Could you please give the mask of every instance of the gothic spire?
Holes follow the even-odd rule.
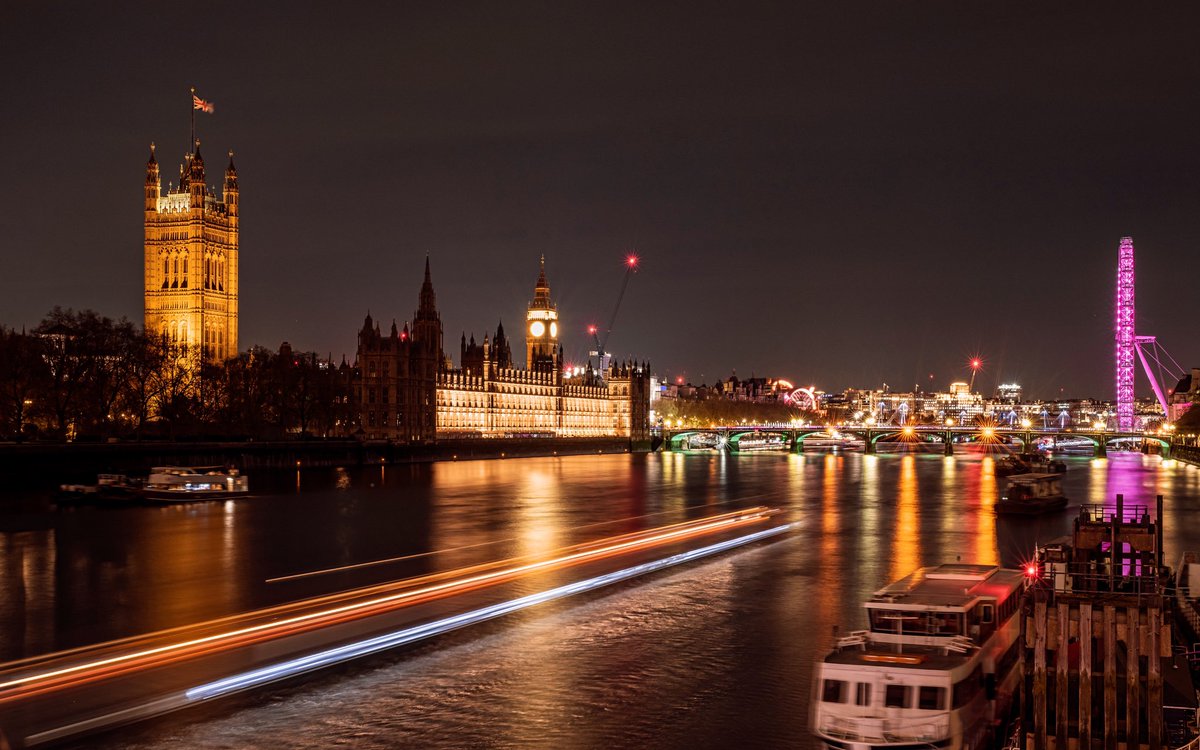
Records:
[[[550,309],[552,306],[550,298],[550,291],[545,272],[545,258],[543,253],[540,258],[540,270],[538,279],[535,288],[535,293],[532,307],[542,309]]]
[[[424,318],[429,318],[436,317],[436,300],[431,279],[430,264],[428,253],[426,257],[424,279],[420,293],[420,298],[418,316]]]

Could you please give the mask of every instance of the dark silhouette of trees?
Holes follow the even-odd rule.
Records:
[[[352,369],[344,362],[339,366],[283,345],[278,353],[258,346],[223,363],[202,362],[198,351],[143,332],[126,319],[115,321],[94,312],[55,308],[29,333],[0,328],[0,440],[42,438],[69,440],[139,439],[144,438],[281,439],[299,436],[349,436],[357,426],[352,396]]]

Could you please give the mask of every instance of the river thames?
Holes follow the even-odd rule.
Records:
[[[1071,507],[1038,519],[997,518],[992,510],[1003,481],[994,475],[992,458],[978,455],[742,454],[667,453],[460,462],[252,477],[251,499],[166,508],[52,509],[44,497],[11,494],[2,498],[14,512],[0,519],[0,661],[186,624],[339,589],[554,549],[577,542],[757,504],[780,507],[796,529],[782,538],[574,599],[553,602],[330,673],[91,738],[77,747],[180,748],[294,747],[577,748],[812,747],[807,718],[812,664],[830,644],[833,627],[861,628],[860,602],[874,590],[922,565],[956,560],[1017,565],[1039,544],[1067,533],[1080,503],[1152,504],[1157,493],[1165,496],[1165,545],[1169,565],[1186,549],[1200,549],[1200,469],[1152,456],[1113,453],[1106,459],[1071,458],[1063,484]]]

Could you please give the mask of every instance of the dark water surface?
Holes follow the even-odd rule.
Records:
[[[581,598],[544,605],[357,667],[103,736],[85,744],[113,747],[254,747],[623,748],[810,747],[806,717],[812,664],[830,644],[832,626],[860,627],[859,602],[880,586],[922,565],[955,560],[1016,565],[1029,555],[1034,545],[1067,533],[1079,503],[1114,503],[1115,493],[1152,508],[1155,494],[1166,495],[1165,549],[1172,565],[1184,549],[1200,549],[1200,469],[1139,454],[1114,454],[1107,459],[1071,459],[1064,483],[1072,508],[1037,520],[997,518],[992,511],[1000,489],[991,458],[974,456],[824,454],[786,455],[657,454],[483,461],[250,478],[257,495],[246,500],[167,508],[47,510],[24,515],[18,530],[0,531],[0,661],[168,627],[337,589],[526,553],[743,506],[765,504],[782,507],[798,529],[776,541]],[[434,551],[438,554],[297,580],[268,580],[299,573]]]

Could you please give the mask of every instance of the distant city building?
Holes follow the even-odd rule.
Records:
[[[997,388],[996,398],[1003,403],[1016,404],[1022,401],[1022,386],[1016,383],[1002,383]]]
[[[206,174],[198,140],[180,168],[178,187],[170,182],[164,195],[153,144],[146,168],[144,221],[144,323],[146,332],[156,333],[200,353],[207,360],[222,361],[238,354],[238,320],[239,194],[237,174],[230,151],[221,198],[205,182]]]
[[[1169,404],[1171,412],[1169,416],[1169,421],[1175,421],[1188,411],[1195,402],[1200,399],[1200,368],[1191,368],[1190,373],[1186,375],[1177,383],[1168,396]]]
[[[491,338],[485,335],[481,344],[462,334],[459,368],[442,351],[442,330],[427,258],[424,279],[411,329],[407,322],[399,330],[393,321],[390,333],[384,334],[368,313],[358,337],[358,363],[360,423],[365,438],[417,443],[452,437],[626,437],[637,441],[649,439],[650,385],[649,365],[629,362],[611,365],[603,374],[589,369],[564,373],[557,307],[551,301],[543,260],[533,297],[526,314],[525,368],[514,367],[511,347],[501,323]]]

